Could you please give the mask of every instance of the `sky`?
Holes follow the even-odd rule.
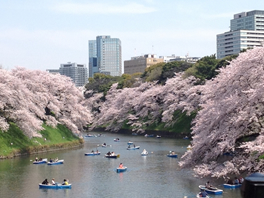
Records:
[[[0,65],[5,69],[11,70],[18,66],[33,70],[59,69],[61,63],[74,62],[88,65],[88,40],[95,40],[98,35],[109,35],[113,38],[119,38],[122,43],[122,61],[131,59],[131,57],[147,54],[155,54],[158,56],[168,56],[173,54],[180,56],[202,57],[211,55],[216,53],[216,35],[222,33],[229,31],[230,22],[234,14],[255,10],[264,10],[264,1],[256,0],[199,0],[89,0],[4,0],[0,0]]]

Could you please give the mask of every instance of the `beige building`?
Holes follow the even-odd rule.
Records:
[[[163,59],[164,58],[157,58],[156,55],[152,54],[146,54],[146,55],[134,57],[131,58],[131,60],[128,60],[124,61],[124,73],[127,74],[131,74],[139,72],[143,73],[145,70],[147,68],[155,64],[162,62],[164,62]]]

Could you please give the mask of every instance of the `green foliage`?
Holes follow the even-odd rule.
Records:
[[[141,75],[143,76],[141,76],[144,81],[150,82],[154,81],[159,80],[160,77],[162,72],[162,69],[165,64],[165,63],[161,62],[163,63],[158,63],[151,66],[145,69],[145,72]]]
[[[165,84],[165,83],[168,78],[172,78],[175,74],[176,73],[186,71],[187,69],[192,67],[193,65],[192,63],[188,63],[183,61],[173,61],[175,62],[163,63],[158,63],[147,68],[146,69],[144,73],[142,74],[142,78],[146,81],[150,82],[154,81],[158,81],[159,84]]]
[[[264,154],[262,155],[260,155],[258,159],[260,160],[264,160]]]
[[[176,121],[173,125],[169,126],[164,126],[167,124],[162,122],[156,124],[156,123],[153,124],[146,128],[149,130],[166,131],[178,133],[185,134],[190,134],[191,130],[191,124],[194,117],[195,119],[196,114],[195,112],[193,113],[189,116],[186,115],[186,113],[182,113],[181,111],[176,111],[174,114],[174,120],[176,120]]]
[[[161,75],[159,81],[159,83],[164,84],[168,78],[172,78],[175,74],[176,73],[182,72],[187,70],[187,69],[192,67],[193,65],[192,63],[188,63],[183,61],[176,61],[172,62],[169,62],[167,63],[163,66]]]
[[[85,88],[89,90],[93,90],[95,92],[103,92],[105,94],[111,88],[112,84],[116,83],[122,80],[122,77],[118,76],[112,76],[99,73],[95,73],[93,78],[89,78],[89,82],[85,85]]]
[[[122,77],[122,80],[118,82],[118,87],[116,88],[121,89],[122,89],[126,87],[126,88],[130,88],[134,86],[134,85],[138,78],[139,79],[141,77],[142,73],[135,73],[131,75],[129,74],[124,74],[120,77]]]
[[[191,126],[192,121],[195,117],[196,116],[196,112],[194,112],[189,116],[186,115],[186,113],[182,113],[181,111],[176,111],[174,114],[174,119],[176,120],[174,124],[170,126],[164,126],[167,124],[162,122],[157,122],[152,124],[148,126],[143,127],[144,130],[161,131],[165,131],[169,132],[178,133],[189,135],[191,132]],[[127,121],[125,121],[122,127],[122,129],[128,129],[132,130],[134,128],[129,125],[128,126]],[[142,118],[142,120],[146,121],[147,118]]]
[[[216,56],[214,55],[210,55],[212,56],[206,56],[202,58],[190,68],[188,68],[185,72],[185,77],[191,76],[195,76],[195,77],[200,79],[200,83],[198,84],[202,84],[206,81],[204,80],[209,80],[215,77],[219,73],[218,70],[218,69],[222,67],[227,67],[225,66],[229,65],[231,60],[236,58],[239,55],[234,55],[228,56],[222,59],[216,59]]]
[[[57,128],[53,128],[49,126],[44,125],[42,126],[46,129],[40,132],[41,133],[43,137],[41,138],[34,138],[30,139],[26,136],[23,133],[14,123],[10,123],[10,127],[8,131],[6,132],[0,132],[0,156],[6,156],[10,155],[14,152],[21,151],[27,151],[32,147],[45,146],[59,144],[67,143],[75,141],[79,141],[79,138],[73,135],[71,131],[69,131],[66,127],[62,125],[58,125]]]

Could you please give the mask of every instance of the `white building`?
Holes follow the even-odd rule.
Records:
[[[77,87],[84,86],[87,82],[88,79],[87,74],[87,68],[85,64],[80,64],[68,62],[69,63],[63,64],[61,64],[59,69],[59,73],[62,75],[64,75],[70,77],[73,81]]]
[[[182,61],[190,63],[195,63],[201,58],[199,57],[189,57],[188,54],[185,56],[175,56],[175,54],[170,55],[172,56],[159,56],[159,58],[162,58],[166,63],[176,61]]]
[[[230,55],[237,54],[244,49],[262,46],[262,42],[264,41],[264,11],[254,10],[255,11],[245,12],[239,13],[234,15],[234,18],[230,22],[230,31],[217,35],[217,58],[220,59]]]

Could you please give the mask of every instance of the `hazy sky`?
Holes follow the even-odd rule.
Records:
[[[42,70],[59,68],[61,63],[74,62],[88,64],[88,40],[95,40],[96,36],[101,35],[109,35],[113,38],[119,38],[122,43],[122,61],[131,59],[131,57],[151,53],[157,54],[159,56],[165,56],[173,54],[181,56],[185,55],[202,57],[208,55],[216,54],[216,34],[222,33],[229,30],[230,22],[234,14],[246,11],[257,10],[264,10],[264,1],[257,0],[170,0],[65,0],[0,0],[0,65],[6,69],[11,69],[18,65],[33,70],[38,69]]]

